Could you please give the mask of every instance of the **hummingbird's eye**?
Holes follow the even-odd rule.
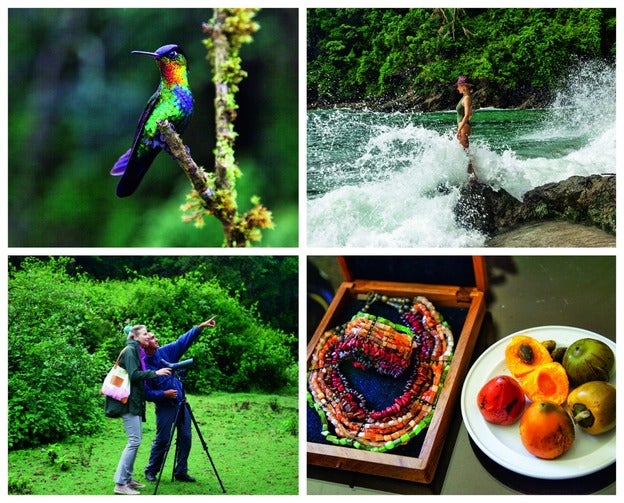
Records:
[[[174,59],[178,56],[178,52],[175,50],[173,50],[169,52],[168,56],[170,59]]]

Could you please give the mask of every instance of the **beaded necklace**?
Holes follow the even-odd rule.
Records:
[[[308,401],[321,418],[322,435],[331,443],[379,452],[384,452],[406,443],[421,432],[430,422],[453,355],[454,341],[450,328],[427,298],[420,296],[413,298],[391,297],[370,291],[363,309],[347,322],[324,333],[320,338],[311,357],[308,378]],[[351,385],[340,368],[341,362],[351,362],[352,366],[365,371],[371,369],[384,376],[395,378],[407,375],[407,381],[402,394],[394,398],[393,403],[379,410],[369,410],[365,397]],[[397,309],[403,324],[370,314],[369,309],[378,301]]]

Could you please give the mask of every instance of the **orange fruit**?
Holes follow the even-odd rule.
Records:
[[[530,404],[525,410],[520,421],[520,435],[523,445],[531,454],[543,459],[554,459],[562,455],[570,449],[575,439],[575,432],[573,420],[562,406],[551,402],[541,401]]]
[[[520,382],[524,391],[529,399],[534,402],[546,401],[562,405],[566,400],[569,390],[569,384],[567,375],[563,366],[557,362],[551,362],[540,365],[534,370],[520,378]]]

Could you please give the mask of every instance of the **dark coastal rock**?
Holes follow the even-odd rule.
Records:
[[[521,202],[502,189],[496,191],[487,185],[480,183],[465,186],[460,189],[460,198],[455,208],[456,219],[464,227],[477,230],[491,237],[502,232],[510,230],[527,223],[557,220],[593,226],[615,236],[616,222],[616,186],[615,175],[592,175],[590,176],[574,176],[560,182],[549,183],[526,192]]]
[[[496,191],[488,185],[478,182],[472,185],[466,184],[460,188],[460,197],[454,209],[456,220],[463,226],[469,229],[477,230],[489,236],[494,235],[498,230],[508,226],[508,222],[512,221],[522,206],[522,203],[502,188]]]

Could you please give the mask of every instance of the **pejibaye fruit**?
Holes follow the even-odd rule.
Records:
[[[563,365],[573,386],[577,386],[586,382],[593,381],[608,381],[610,374],[615,362],[615,357],[613,352],[607,344],[599,340],[590,338],[584,338],[576,341],[567,348],[562,360]]]
[[[541,342],[529,336],[523,335],[513,337],[511,341],[505,348],[505,359],[507,367],[515,378],[519,378],[532,371],[542,364],[551,362],[552,359],[548,350]]]
[[[565,402],[569,391],[569,386],[568,377],[565,370],[561,364],[556,362],[551,362],[540,365],[534,370],[520,378],[522,388],[529,399],[534,402],[549,401],[560,405]]]
[[[524,410],[526,402],[525,395],[520,385],[513,377],[505,375],[501,375],[491,379],[482,387],[477,396],[477,402],[480,412],[487,421],[495,424],[504,425],[512,424],[518,420]]]
[[[567,401],[568,407],[571,412],[575,422],[586,432],[593,435],[598,435],[612,430],[616,424],[616,390],[614,386],[604,381],[589,381],[572,390],[568,397]]]
[[[554,459],[562,455],[570,449],[575,439],[574,423],[569,415],[562,406],[549,402],[534,402],[529,405],[522,416],[519,427],[521,440],[528,452],[542,459]]]

